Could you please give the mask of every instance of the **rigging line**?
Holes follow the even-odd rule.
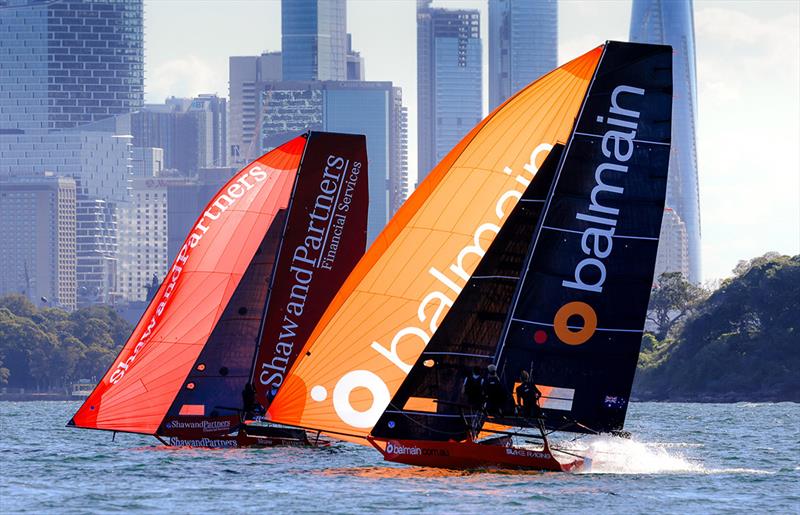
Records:
[[[534,230],[534,239],[522,268],[522,280],[518,282],[514,296],[514,300],[505,322],[498,347],[495,354],[495,365],[502,354],[511,324],[511,319],[516,309],[531,264],[534,256],[541,233],[541,229],[546,219],[553,201],[556,189],[559,183],[567,157],[574,139],[574,134],[588,101],[589,96],[607,51],[605,44],[601,55],[594,70],[592,78],[587,87],[577,116],[574,122],[568,142],[561,155],[556,169],[556,173],[551,183],[547,199],[537,224],[537,229]]]
[[[637,143],[649,144],[656,145],[662,145],[669,146],[670,143],[659,142],[639,139],[632,140]],[[604,135],[599,135],[581,132],[576,132],[574,134],[589,137],[600,138],[604,138]]]

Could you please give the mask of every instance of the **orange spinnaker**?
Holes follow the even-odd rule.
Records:
[[[566,141],[601,55],[601,46],[553,71],[518,93],[483,120],[442,160],[396,214],[347,279],[306,344],[303,358],[298,360],[270,408],[269,415],[276,422],[323,430],[337,437],[361,443],[388,404],[475,267],[538,166],[547,154],[548,145]]]
[[[298,137],[263,156],[240,171],[216,194],[197,221],[162,285],[117,358],[96,388],[74,416],[72,423],[79,427],[154,434],[180,389],[191,386],[183,383],[219,319],[278,211],[287,207],[306,139]]]

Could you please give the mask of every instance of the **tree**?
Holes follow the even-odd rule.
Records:
[[[675,325],[679,321],[691,312],[694,307],[706,296],[706,292],[702,289],[687,281],[680,272],[664,272],[659,278],[651,293],[648,315],[648,319],[652,321],[657,327],[656,338],[662,340],[666,337]]]

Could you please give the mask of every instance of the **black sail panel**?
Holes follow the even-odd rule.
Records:
[[[397,438],[439,440],[461,440],[467,437],[471,417],[480,415],[471,409],[462,394],[462,383],[475,366],[483,370],[494,361],[496,351],[541,211],[563,149],[563,145],[555,145],[511,212],[473,274],[436,331],[388,407],[372,431],[372,435],[381,438]]]
[[[554,182],[552,194],[545,208],[503,338],[497,352],[498,369],[510,390],[523,369],[529,371],[543,395],[540,401],[549,428],[584,432],[622,429],[638,356],[653,276],[665,196],[670,145],[672,90],[672,47],[608,42]]]
[[[196,435],[211,437],[224,435],[238,427],[242,402],[242,391],[250,376],[270,280],[284,227],[287,213],[285,209],[279,212],[264,237],[241,280],[196,362],[186,381],[192,388],[181,388],[157,433],[168,437]]]

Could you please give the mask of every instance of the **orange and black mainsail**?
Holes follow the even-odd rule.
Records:
[[[299,327],[314,326],[314,313],[324,308],[362,254],[365,245],[367,201],[366,144],[363,136],[311,132],[287,142],[241,170],[214,196],[196,222],[154,298],[115,361],[69,424],[79,427],[162,435],[179,444],[209,445],[238,427],[244,385],[253,379],[253,362],[269,311],[270,287],[275,291],[289,291],[289,297],[309,310]],[[302,255],[301,246],[320,259],[305,264],[298,288],[287,274]],[[289,365],[297,353],[284,353],[283,357]]]
[[[672,93],[671,47],[607,42],[567,146],[554,148],[484,256],[464,290],[421,355],[370,434],[376,439],[394,442],[471,440],[488,416],[491,422],[513,426],[580,432],[608,432],[622,429],[638,356],[652,282],[665,197],[670,145]],[[487,392],[486,406],[475,402],[462,387],[474,367],[484,375],[488,365],[495,365],[503,388]],[[511,394],[526,371],[541,393],[538,409],[517,405]],[[394,462],[407,459],[391,452],[394,445],[381,452]]]
[[[553,146],[567,141],[603,49],[599,47],[542,77],[503,104],[471,131],[424,180],[368,250],[327,309],[271,405],[268,413],[273,421],[320,430],[362,443],[375,425],[466,284]]]

